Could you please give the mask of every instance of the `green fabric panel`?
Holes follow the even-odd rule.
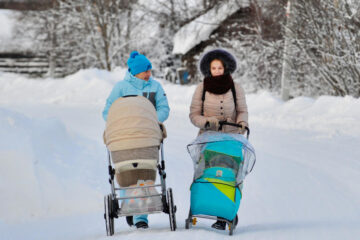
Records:
[[[243,146],[241,142],[237,141],[225,141],[221,142],[213,142],[206,144],[205,148],[203,152],[204,156],[206,162],[210,160],[212,158],[220,154],[225,155],[230,157],[239,165],[243,160],[242,150]]]

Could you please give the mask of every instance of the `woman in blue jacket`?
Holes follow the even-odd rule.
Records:
[[[111,92],[107,99],[105,107],[103,111],[103,117],[106,122],[107,119],[108,111],[114,101],[121,97],[132,95],[136,95],[143,96],[149,99],[155,107],[159,121],[164,122],[168,117],[170,109],[168,103],[166,95],[160,83],[155,80],[151,77],[151,71],[152,67],[151,63],[145,56],[141,54],[134,50],[130,55],[130,56],[127,62],[129,68],[123,80],[118,82],[114,87]]]
[[[146,97],[155,107],[159,123],[160,122],[164,122],[168,118],[170,109],[168,103],[166,95],[160,83],[154,80],[151,76],[151,72],[152,66],[150,61],[143,55],[136,51],[132,51],[127,62],[128,70],[123,80],[116,83],[109,96],[107,99],[105,107],[102,114],[105,121],[107,120],[108,112],[113,102],[117,100],[118,98],[131,95],[137,95]],[[148,228],[148,222],[147,215],[137,215],[132,217],[128,215],[127,221],[130,226],[134,224],[138,228]]]

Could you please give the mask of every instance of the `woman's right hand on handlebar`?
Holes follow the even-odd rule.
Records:
[[[218,131],[219,127],[219,120],[215,117],[207,117],[206,120],[205,129],[208,130]]]

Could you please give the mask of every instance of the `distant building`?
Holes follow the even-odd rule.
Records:
[[[173,80],[175,75],[179,79],[176,69],[182,70],[186,69],[188,78],[187,82],[197,83],[201,77],[198,68],[198,61],[202,54],[208,49],[219,47],[233,49],[229,40],[243,41],[246,36],[260,34],[263,39],[267,40],[282,39],[281,24],[273,23],[274,19],[268,16],[263,16],[261,11],[267,11],[259,7],[255,1],[247,0],[229,0],[202,15],[191,22],[188,23],[178,30],[174,37],[173,44],[173,53],[178,59],[177,64],[174,64],[172,72],[174,72],[172,79]],[[257,32],[260,24],[262,25],[261,32]],[[168,72],[167,76],[172,76]]]
[[[236,0],[231,0],[207,12],[181,28],[179,30],[174,37],[174,46],[173,53],[181,59],[181,66],[175,66],[175,68],[179,67],[188,71],[188,82],[198,82],[199,80],[197,76],[198,69],[197,68],[199,54],[202,54],[206,47],[218,45],[218,43],[223,41],[224,38],[237,38],[240,34],[245,34],[250,31],[243,26],[254,21],[254,8],[252,8],[249,0],[238,1]]]
[[[0,9],[8,9],[25,11],[28,10],[41,10],[46,9],[52,6],[56,1],[54,0],[0,0]]]

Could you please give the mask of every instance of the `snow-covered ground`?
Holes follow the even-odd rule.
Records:
[[[246,95],[250,113],[251,141],[256,150],[257,160],[254,170],[245,181],[242,201],[239,212],[239,225],[232,237],[228,237],[228,232],[217,231],[210,228],[211,221],[199,219],[197,226],[190,230],[184,230],[184,223],[189,207],[189,188],[192,179],[193,167],[185,147],[197,135],[197,130],[188,119],[189,106],[195,86],[180,86],[162,82],[171,106],[170,118],[165,122],[168,134],[164,147],[168,178],[167,183],[174,191],[175,202],[178,207],[177,218],[178,228],[177,232],[170,232],[168,216],[164,214],[150,215],[150,229],[140,231],[127,226],[123,218],[117,219],[114,239],[221,239],[225,238],[234,239],[357,239],[360,234],[360,189],[358,185],[360,178],[360,100],[349,97],[296,98],[286,103],[267,92]],[[94,69],[79,72],[64,79],[27,79],[22,76],[0,73],[0,239],[53,239],[106,239],[103,215],[103,195],[109,193],[110,189],[107,180],[106,149],[102,142],[104,123],[101,114],[106,99],[114,83],[124,75],[124,70],[118,69],[111,73]]]

